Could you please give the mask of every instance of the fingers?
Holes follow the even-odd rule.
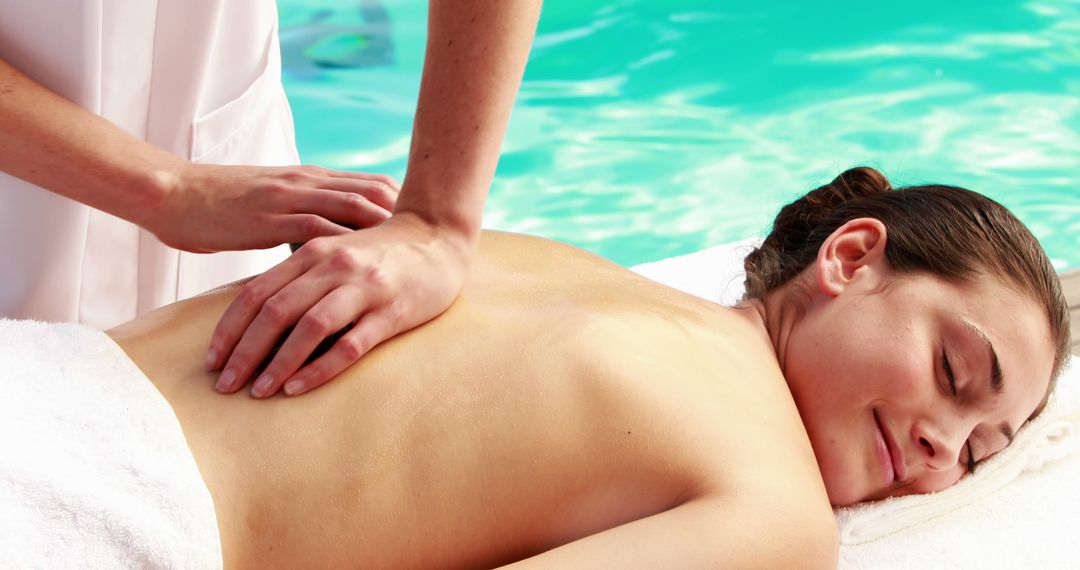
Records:
[[[280,179],[274,187],[277,196],[273,201],[285,215],[284,227],[278,233],[277,243],[288,242],[300,242],[320,236],[340,234],[342,226],[348,226],[354,229],[369,228],[380,224],[389,218],[395,208],[401,184],[388,175],[337,171],[311,166],[293,167],[280,175]]]
[[[284,384],[284,392],[290,396],[299,395],[325,384],[358,360],[375,346],[397,333],[397,319],[391,305],[381,309],[367,313],[345,335],[340,338],[326,354],[305,366]]]
[[[302,277],[291,283],[266,301],[244,333],[226,364],[219,383],[219,391],[230,392],[237,390],[248,381],[272,353],[276,345],[293,325],[297,324],[306,311],[324,297],[330,289],[329,284],[314,279]],[[263,388],[267,388],[267,380],[263,379]]]
[[[339,287],[328,294],[302,316],[270,363],[255,382],[251,392],[252,396],[262,398],[274,395],[291,375],[296,372],[324,341],[351,323],[356,314],[360,292],[350,287]]]
[[[343,193],[358,194],[366,198],[371,202],[387,210],[392,210],[396,203],[401,187],[395,187],[380,181],[372,181],[343,178],[326,178],[320,182],[318,187]]]
[[[379,174],[359,172],[331,170],[325,170],[323,174],[330,177],[348,179],[370,181],[382,184],[392,189],[395,193],[400,192],[401,185],[394,177],[384,174]]]
[[[294,211],[310,213],[341,224],[348,224],[356,228],[365,228],[378,225],[390,217],[393,206],[393,201],[389,208],[373,202],[362,194],[344,191],[337,191],[325,189],[317,189],[304,192],[298,196],[292,207]]]
[[[283,243],[292,243],[305,242],[320,237],[339,235],[350,233],[352,229],[334,222],[316,213],[306,213],[302,214],[290,214],[278,217],[277,220],[281,227],[274,241],[271,246]],[[345,223],[352,223],[347,220],[339,220]]]
[[[218,370],[230,361],[241,338],[264,307],[265,302],[306,272],[305,256],[297,254],[291,257],[248,282],[226,309],[215,328],[208,351],[206,365],[208,370]],[[234,385],[238,385],[239,378],[236,370],[232,369],[230,374],[227,365],[219,380],[219,384],[231,391]],[[313,241],[306,247],[319,249],[318,242]]]

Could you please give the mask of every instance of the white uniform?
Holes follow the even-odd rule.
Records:
[[[60,95],[113,122],[131,134],[197,163],[281,165],[298,163],[290,110],[281,83],[275,0],[0,0],[0,57]],[[125,221],[0,173],[0,317],[79,322],[98,328],[110,327],[151,309],[199,293],[220,284],[265,270],[288,255],[284,246],[272,250],[204,255],[181,252],[163,245],[152,234]]]

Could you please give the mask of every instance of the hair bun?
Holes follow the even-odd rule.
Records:
[[[890,191],[892,187],[884,175],[875,169],[868,167],[857,167],[846,170],[836,177],[833,181],[810,192],[801,199],[789,204],[785,209],[791,208],[799,217],[812,226],[816,226],[818,221],[827,216],[844,203],[863,197]],[[784,215],[783,209],[774,222],[779,226]]]
[[[860,166],[849,169],[837,176],[828,186],[838,187],[845,191],[847,195],[845,199],[870,195],[885,192],[892,190],[892,186],[882,173],[871,167]]]
[[[820,223],[842,205],[863,197],[890,191],[892,187],[884,175],[875,169],[861,166],[846,170],[829,183],[817,188],[782,208],[775,219],[772,231],[761,246],[750,254],[743,263],[747,271],[746,290],[749,297],[760,297],[768,290],[793,277],[793,268],[784,266],[780,261],[786,257],[786,252],[800,249]]]

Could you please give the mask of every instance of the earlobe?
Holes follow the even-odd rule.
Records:
[[[839,227],[823,242],[818,254],[816,268],[817,286],[821,293],[831,297],[838,296],[858,279],[880,277],[885,261],[885,244],[887,240],[887,231],[885,225],[879,220],[872,218],[859,218],[850,221]]]

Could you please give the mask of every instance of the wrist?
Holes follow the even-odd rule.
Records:
[[[428,164],[423,167],[411,167],[406,174],[394,211],[394,218],[400,214],[425,223],[449,239],[461,242],[469,248],[474,247],[479,238],[482,221],[482,212],[490,180],[478,179],[459,170],[454,177],[440,175],[440,169]]]
[[[134,223],[154,233],[161,221],[168,217],[167,209],[171,197],[178,193],[184,184],[184,179],[188,177],[191,163],[178,157],[141,170],[132,177],[130,183],[133,187],[129,195],[135,197],[133,211],[128,219]]]
[[[464,223],[455,223],[445,218],[437,218],[425,212],[411,209],[396,209],[392,217],[383,224],[396,225],[406,225],[414,231],[422,232],[429,240],[438,241],[450,249],[450,253],[455,254],[466,262],[471,259],[479,240],[480,230]]]

